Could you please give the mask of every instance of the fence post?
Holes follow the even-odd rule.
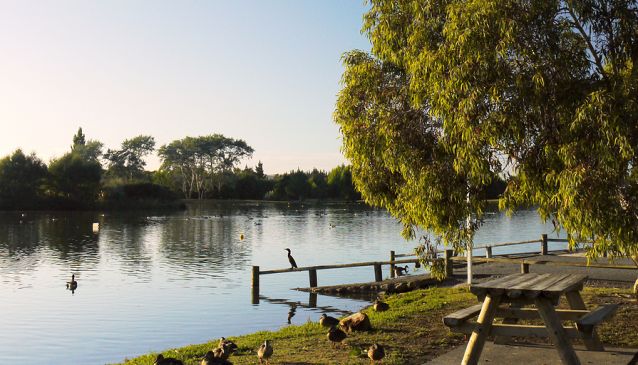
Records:
[[[486,258],[492,258],[492,248],[491,246],[487,246],[485,247],[486,251]]]
[[[521,273],[529,273],[529,263],[522,262],[521,265]]]
[[[445,258],[444,256],[445,262],[445,271],[446,277],[450,278],[453,274],[453,263],[451,258],[452,258],[454,251],[455,250],[447,249],[445,251]]]
[[[252,269],[252,275],[251,288],[252,296],[251,300],[252,304],[259,304],[259,275],[260,269],[259,271],[259,266],[253,266]]]
[[[394,264],[390,264],[390,278],[394,278],[395,276],[395,266]],[[393,250],[391,251],[390,252],[390,261],[394,262],[396,257],[395,255],[395,251]]]
[[[547,234],[542,234],[541,239],[541,255],[547,255],[548,253],[548,245]]]
[[[383,281],[382,280],[382,271],[381,264],[374,264],[375,280],[377,282]]]
[[[309,272],[309,284],[311,288],[317,287],[317,273],[316,269],[310,269]]]

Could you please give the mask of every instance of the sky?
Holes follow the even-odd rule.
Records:
[[[341,142],[339,130],[332,118],[343,69],[340,59],[344,52],[354,49],[370,50],[370,43],[360,32],[365,6],[363,0],[176,1],[142,0],[77,1],[59,0],[42,1],[0,0],[0,156],[4,156],[19,148],[28,153],[34,152],[46,162],[69,151],[73,135],[81,126],[87,138],[102,141],[106,148],[117,149],[123,140],[142,134],[154,136],[158,147],[184,137],[220,133],[228,137],[244,140],[256,150],[252,159],[241,163],[253,167],[260,159],[267,174],[281,173],[295,169],[309,170],[315,167],[326,170],[346,162],[340,151]],[[153,156],[148,159],[148,170],[159,167],[159,158]]]

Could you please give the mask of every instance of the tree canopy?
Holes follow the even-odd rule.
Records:
[[[638,143],[638,6],[633,1],[555,1],[479,0],[462,1],[370,0],[370,9],[364,17],[363,31],[372,43],[371,55],[357,50],[344,55],[345,70],[334,116],[344,136],[343,151],[352,162],[354,181],[368,202],[386,207],[404,223],[408,237],[416,226],[429,230],[457,246],[464,246],[463,237],[470,240],[476,225],[466,225],[465,217],[470,213],[480,221],[484,206],[479,192],[499,173],[513,172],[500,205],[505,210],[534,204],[543,218],[554,217],[574,240],[595,240],[591,256],[605,252],[629,256],[638,254],[638,174],[635,168]]]
[[[186,137],[180,140],[176,140],[159,148],[159,155],[162,160],[162,165],[161,169],[176,176],[180,182],[182,192],[188,198],[192,197],[195,192],[198,198],[203,199],[207,191],[215,188],[220,189],[225,174],[229,173],[243,159],[251,156],[254,150],[245,141],[226,137],[220,134],[215,134],[199,137]]]
[[[109,162],[109,174],[129,181],[143,176],[146,163],[143,159],[155,150],[155,139],[151,136],[142,135],[122,141],[120,150],[114,150],[108,149],[104,157]]]

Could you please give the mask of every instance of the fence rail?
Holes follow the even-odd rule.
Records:
[[[259,298],[260,275],[308,271],[309,275],[309,287],[317,287],[317,270],[339,269],[357,267],[374,266],[375,282],[383,281],[382,265],[390,265],[390,278],[395,276],[395,265],[402,264],[415,263],[419,262],[419,258],[407,259],[396,259],[406,257],[416,257],[414,253],[398,254],[394,251],[390,251],[390,261],[376,261],[341,264],[309,266],[305,267],[268,270],[260,270],[259,266],[252,266],[252,282],[253,298]],[[485,257],[474,257],[473,262],[493,262],[517,264],[521,265],[521,272],[529,272],[529,265],[550,265],[580,267],[630,270],[637,270],[636,266],[626,265],[588,264],[584,263],[558,261],[499,258],[493,257],[491,248],[534,243],[540,243],[540,255],[549,255],[548,242],[568,242],[568,239],[548,238],[546,234],[542,234],[539,240],[532,240],[497,243],[475,247],[474,249],[485,249]],[[444,261],[446,276],[453,276],[453,261],[465,261],[466,257],[453,256],[453,250],[445,249],[443,257],[439,259]],[[590,244],[592,242],[581,242]],[[535,252],[527,252],[530,254]]]

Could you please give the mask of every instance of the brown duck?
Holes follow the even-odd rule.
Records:
[[[333,349],[335,345],[337,343],[341,343],[347,336],[345,332],[335,326],[332,326],[328,332],[327,337],[332,344]]]
[[[367,354],[371,361],[371,364],[374,364],[375,361],[380,361],[384,358],[385,354],[384,348],[382,346],[375,343],[369,347]]]

